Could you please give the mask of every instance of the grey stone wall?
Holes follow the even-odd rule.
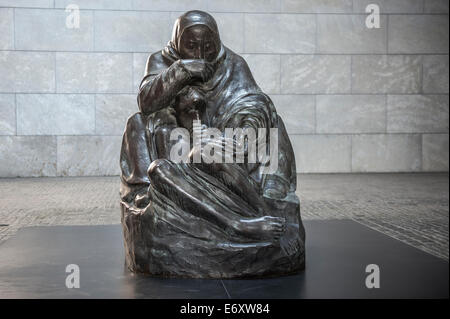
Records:
[[[217,18],[223,42],[246,59],[258,83],[271,97],[287,125],[296,154],[298,172],[369,172],[448,171],[449,165],[449,0],[169,0],[0,0],[0,176],[51,176],[112,175],[119,173],[118,157],[123,129],[127,117],[137,111],[136,94],[148,54],[162,48],[170,38],[173,22],[182,12],[192,9],[202,9],[210,12]],[[381,10],[380,29],[367,29],[365,8],[368,3],[378,3]],[[68,13],[64,11],[68,4],[78,4],[80,8],[80,29],[68,29],[65,23]]]

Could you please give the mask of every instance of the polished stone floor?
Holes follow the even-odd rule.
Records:
[[[307,174],[298,176],[298,193],[301,200],[303,220],[329,219],[351,219],[438,257],[449,260],[449,174],[421,174]],[[4,241],[17,232],[20,228],[28,226],[64,225],[104,225],[121,223],[118,202],[119,177],[66,177],[64,178],[38,178],[0,179],[0,242]]]
[[[359,298],[431,298],[448,299],[448,262],[417,249],[362,225],[353,220],[306,220],[304,224],[307,233],[305,270],[288,276],[253,279],[202,279],[156,278],[144,275],[130,273],[124,266],[124,252],[121,225],[28,227],[24,228],[0,246],[0,297],[5,298],[141,298],[163,299],[170,298],[195,299],[199,298],[230,299],[265,299],[330,298],[334,299]],[[69,265],[77,266],[80,285],[77,289],[68,289],[66,282],[68,275],[65,268]],[[379,285],[375,288],[368,284],[368,265],[376,266],[378,270]],[[165,316],[173,315],[178,316],[169,312]]]

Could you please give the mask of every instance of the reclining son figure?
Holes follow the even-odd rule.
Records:
[[[133,271],[168,277],[221,278],[258,277],[280,275],[296,272],[304,268],[305,238],[296,191],[296,174],[294,154],[282,119],[278,116],[271,100],[256,84],[244,59],[223,45],[214,18],[204,11],[189,11],[176,19],[171,40],[163,50],[149,56],[138,96],[139,112],[129,117],[124,133],[120,160],[121,170],[121,205],[127,267]],[[258,132],[258,160],[260,153],[259,148],[271,152],[268,162],[250,160],[255,150],[250,144],[251,136],[228,136],[227,129],[235,133]],[[189,150],[181,162],[173,159],[174,150]],[[189,134],[182,139],[175,133],[181,128]],[[211,127],[217,130],[220,134],[211,134]],[[210,161],[211,150],[217,155]],[[271,163],[276,169],[267,170]],[[245,161],[237,161],[238,155]]]

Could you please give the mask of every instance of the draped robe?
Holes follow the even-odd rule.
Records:
[[[209,127],[214,127],[223,132],[225,128],[240,128],[251,127],[257,132],[257,128],[278,128],[279,153],[277,170],[273,175],[261,174],[258,164],[230,164],[241,165],[251,181],[261,194],[261,198],[271,209],[263,215],[284,217],[287,222],[286,232],[279,241],[257,240],[232,234],[208,219],[199,217],[193,208],[185,205],[183,199],[171,195],[171,190],[166,187],[161,192],[161,185],[153,185],[146,172],[152,161],[158,160],[157,143],[154,134],[154,112],[169,107],[177,92],[189,83],[189,74],[183,68],[176,65],[180,61],[177,52],[170,45],[163,50],[153,54],[148,58],[145,75],[141,83],[138,98],[139,112],[129,118],[124,134],[120,161],[121,169],[121,204],[127,266],[132,270],[162,276],[222,278],[253,277],[283,274],[294,272],[304,268],[304,231],[300,216],[299,200],[295,194],[296,184],[295,161],[291,145],[282,120],[277,114],[271,99],[258,87],[244,59],[221,44],[221,49],[215,61],[216,70],[210,81],[194,84],[205,95],[206,109],[200,120]],[[227,204],[224,208],[232,211],[236,216],[257,217],[261,215],[225,183],[208,171],[188,163],[170,163],[171,167],[182,174],[185,182],[202,191],[202,195]],[[276,199],[264,196],[267,180],[288,185],[286,198]],[[135,201],[136,195],[149,194],[150,202],[146,207],[138,207]]]

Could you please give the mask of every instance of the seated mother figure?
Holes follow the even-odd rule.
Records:
[[[145,75],[141,83],[138,98],[139,112],[129,117],[124,134],[120,162],[122,172],[121,176],[122,222],[124,231],[127,265],[131,270],[164,276],[223,278],[261,276],[291,273],[304,268],[304,231],[300,216],[298,199],[295,194],[296,186],[295,159],[286,130],[269,97],[257,86],[244,59],[222,44],[216,23],[211,15],[201,11],[189,11],[178,18],[175,23],[171,40],[163,50],[150,55],[147,62]],[[170,151],[176,141],[170,140],[170,134],[175,127],[184,127],[192,134],[194,118],[205,125],[200,129],[215,128],[224,133],[226,128],[250,128],[257,132],[259,128],[278,128],[278,165],[275,173],[267,174],[260,163],[178,163],[170,160]],[[213,140],[216,150],[231,141],[224,134]],[[194,147],[191,154],[203,151]]]

